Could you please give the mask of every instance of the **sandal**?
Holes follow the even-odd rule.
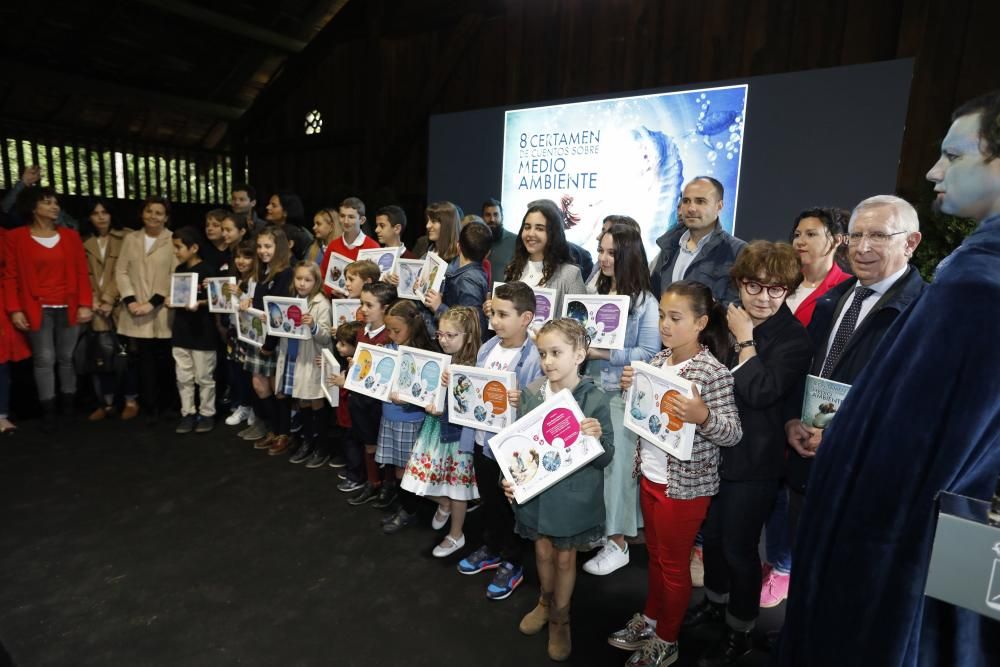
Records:
[[[446,512],[442,513],[440,505],[432,518],[432,527],[434,530],[438,530],[444,527],[447,523],[451,515],[450,510]]]
[[[447,557],[455,552],[465,546],[466,541],[463,533],[457,540],[448,535],[445,536],[441,544],[435,547],[432,553],[434,557],[439,558]]]

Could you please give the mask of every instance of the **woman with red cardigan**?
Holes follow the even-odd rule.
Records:
[[[800,322],[806,327],[810,322],[817,302],[828,290],[852,276],[841,269],[836,260],[845,247],[844,242],[850,212],[839,208],[818,207],[802,211],[796,218],[790,240],[802,264],[802,282],[786,297],[786,304]],[[787,597],[791,564],[791,555],[787,514],[787,490],[783,484],[765,528],[766,548],[766,560],[763,570],[760,604],[762,608],[775,607]]]
[[[27,188],[18,199],[19,209],[24,219],[32,219],[31,223],[8,232],[5,239],[4,294],[7,310],[15,328],[26,333],[32,352],[37,390],[45,415],[42,429],[50,431],[55,427],[56,387],[55,369],[58,369],[59,389],[63,397],[62,408],[67,415],[71,412],[76,392],[76,374],[73,364],[73,353],[79,333],[78,326],[92,320],[92,293],[85,254],[81,240],[76,231],[55,225],[61,209],[56,194],[51,188]]]
[[[12,434],[17,428],[9,419],[10,379],[10,363],[31,357],[31,351],[22,333],[14,329],[6,313],[1,313],[0,318],[0,434]],[[3,276],[3,261],[6,256],[4,249],[6,241],[6,230],[0,227],[0,276]],[[2,285],[0,285],[0,303],[7,303],[3,298]]]

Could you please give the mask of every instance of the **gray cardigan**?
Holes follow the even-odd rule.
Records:
[[[579,267],[574,264],[564,263],[558,267],[549,280],[538,286],[558,291],[555,305],[555,313],[560,316],[562,312],[562,299],[564,294],[587,294],[586,288]]]

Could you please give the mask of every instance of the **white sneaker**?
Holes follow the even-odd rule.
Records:
[[[466,541],[463,533],[458,540],[446,535],[444,539],[445,545],[443,546],[440,544],[433,549],[432,553],[434,557],[441,558],[448,556],[465,546]]]
[[[605,545],[598,554],[586,562],[583,566],[584,571],[591,574],[601,576],[609,574],[629,564],[630,558],[627,544],[625,550],[620,549],[614,541],[609,539]]]
[[[241,406],[232,412],[232,413],[225,421],[226,425],[235,426],[240,424],[247,419],[250,413],[250,408],[246,406]]]

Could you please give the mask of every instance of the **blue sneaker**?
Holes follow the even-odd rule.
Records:
[[[457,568],[460,574],[472,575],[486,570],[498,568],[501,561],[500,557],[491,555],[485,546],[483,546],[459,562]]]
[[[514,565],[505,561],[497,570],[491,582],[487,588],[487,597],[492,600],[501,600],[509,597],[512,593],[523,581],[523,567]]]

